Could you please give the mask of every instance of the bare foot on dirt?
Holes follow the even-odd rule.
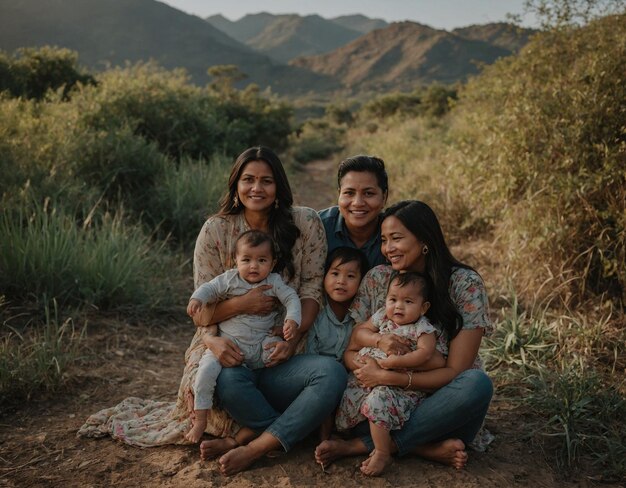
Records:
[[[230,476],[240,472],[244,470],[252,464],[256,460],[261,457],[264,453],[255,449],[249,445],[238,447],[229,451],[219,459],[220,470],[223,475]]]
[[[360,439],[352,439],[348,440],[338,439],[332,439],[321,442],[315,449],[315,461],[323,467],[329,466],[334,461],[343,457],[360,455],[368,452],[367,448]]]
[[[448,439],[441,442],[422,445],[417,447],[413,452],[423,458],[460,469],[466,466],[468,458],[467,452],[465,450],[465,444],[459,439]]]
[[[222,455],[239,446],[239,445],[235,439],[231,437],[227,437],[225,438],[221,438],[204,441],[200,444],[201,459],[205,460],[214,458],[218,456]]]
[[[393,459],[390,453],[383,452],[375,449],[365,461],[361,464],[360,471],[369,476],[378,476],[383,473],[383,471],[393,463]]]
[[[204,431],[206,428],[206,420],[204,423],[196,419],[193,424],[191,430],[185,435],[185,439],[193,443],[199,442],[203,435]]]

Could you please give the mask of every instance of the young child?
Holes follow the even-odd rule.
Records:
[[[369,420],[370,431],[375,448],[360,469],[366,475],[375,476],[381,474],[391,462],[392,441],[389,430],[399,429],[409,417],[413,409],[423,397],[422,393],[408,389],[411,385],[413,370],[418,369],[422,370],[443,367],[445,363],[443,356],[435,350],[436,342],[435,329],[424,315],[429,308],[429,285],[426,277],[418,273],[408,272],[396,275],[390,282],[384,307],[378,310],[369,320],[372,329],[382,334],[393,334],[410,339],[414,345],[413,351],[403,355],[388,355],[376,347],[365,347],[358,352],[357,359],[367,356],[376,359],[381,368],[407,371],[408,384],[405,388],[382,386],[368,388],[360,386],[354,374],[350,375],[336,418],[336,425],[339,430],[346,430],[352,428],[365,419]]]
[[[347,247],[338,247],[331,252],[326,260],[324,283],[325,305],[318,314],[315,321],[308,334],[305,352],[309,354],[318,354],[333,357],[338,361],[343,361],[343,355],[348,344],[355,320],[349,315],[348,311],[357,292],[362,278],[367,273],[368,263],[365,254],[358,249]],[[334,421],[334,415],[330,415],[320,426],[320,435],[321,441],[329,439],[332,432]]]
[[[347,247],[338,247],[331,252],[327,258],[323,285],[325,294],[325,305],[318,314],[315,321],[308,334],[305,353],[316,354],[334,357],[338,361],[342,361],[344,352],[347,346],[354,324],[354,319],[348,314],[348,310],[356,294],[362,278],[366,273],[368,264],[366,256],[358,249]]]
[[[271,272],[275,264],[275,251],[271,237],[262,231],[250,230],[241,234],[237,239],[235,254],[236,268],[227,271],[200,286],[192,295],[186,311],[192,317],[199,312],[204,304],[223,300],[233,296],[243,295],[253,288],[263,285],[273,285],[265,293],[271,296],[276,296],[286,308],[286,317],[284,321],[283,334],[286,340],[293,338],[301,320],[301,304],[297,293],[283,282],[279,274]],[[272,352],[265,349],[266,345],[282,340],[281,338],[270,334],[278,312],[273,312],[267,315],[239,315],[219,323],[220,335],[233,341],[241,350],[245,357],[244,364],[251,369],[263,368]],[[191,442],[198,442],[207,426],[207,411],[213,407],[213,395],[217,378],[221,370],[221,364],[208,348],[200,360],[194,386],[194,405],[195,419],[192,429],[184,436]]]

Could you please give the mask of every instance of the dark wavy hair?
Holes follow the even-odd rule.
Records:
[[[242,204],[234,206],[234,199],[237,194],[237,184],[246,165],[254,161],[261,161],[266,163],[271,169],[276,186],[276,196],[278,204],[270,206],[269,224],[270,234],[277,249],[277,262],[274,268],[274,272],[281,273],[285,269],[289,278],[293,277],[295,272],[292,248],[295,242],[300,235],[300,231],[294,221],[292,212],[293,196],[283,165],[279,158],[271,149],[261,146],[257,146],[246,149],[238,156],[232,167],[228,182],[228,190],[220,201],[220,207],[217,214],[219,216],[233,215],[241,213],[244,208]]]
[[[395,203],[383,212],[383,219],[392,216],[396,217],[419,241],[428,246],[428,252],[425,256],[425,272],[430,279],[432,285],[431,296],[431,308],[428,315],[433,321],[441,324],[448,334],[448,338],[453,338],[461,329],[463,325],[463,320],[449,294],[449,283],[454,266],[473,270],[473,268],[457,260],[451,253],[447,245],[439,222],[433,210],[424,202],[414,200]]]
[[[339,164],[337,176],[338,188],[341,188],[341,181],[346,174],[353,171],[356,172],[369,172],[375,175],[378,185],[386,196],[388,192],[388,177],[385,168],[384,161],[380,158],[374,156],[362,155],[357,155],[345,159]]]

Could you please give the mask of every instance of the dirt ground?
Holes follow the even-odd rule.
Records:
[[[136,448],[106,438],[98,440],[77,438],[76,432],[90,414],[119,402],[129,396],[174,402],[183,368],[183,354],[192,336],[192,329],[181,308],[180,320],[165,317],[161,323],[137,321],[132,323],[108,318],[95,321],[89,328],[88,340],[94,354],[85,367],[73,372],[67,389],[48,400],[26,403],[0,414],[0,487],[90,487],[113,486],[133,487],[158,486],[186,488],[220,486],[237,488],[263,486],[282,488],[325,485],[329,488],[406,486],[425,487],[449,486],[462,488],[523,486],[538,487],[587,487],[596,485],[592,480],[563,481],[545,461],[544,453],[524,439],[524,415],[496,394],[487,419],[487,426],[497,439],[487,453],[471,453],[467,467],[460,471],[415,458],[398,459],[382,478],[368,479],[359,472],[360,458],[345,459],[335,463],[324,474],[313,458],[315,440],[313,436],[282,457],[262,460],[243,473],[227,478],[219,474],[216,461],[200,461],[197,446],[168,446],[156,448]],[[296,202],[321,209],[333,202],[335,163],[317,162],[308,167],[307,173],[295,178]]]

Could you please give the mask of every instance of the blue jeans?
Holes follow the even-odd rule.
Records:
[[[240,425],[247,427],[258,433],[265,431],[277,438],[286,451],[320,425],[336,408],[341,398],[347,382],[347,374],[344,367],[333,358],[315,355],[298,355],[275,367],[252,370],[242,366],[230,368],[223,368],[218,378],[216,391],[221,405]]]
[[[481,427],[487,412],[493,392],[493,385],[489,378],[482,370],[470,369],[461,373],[448,384],[441,388],[421,402],[401,429],[392,431],[391,435],[398,449],[397,455],[401,456],[411,452],[420,445],[452,438],[461,439],[466,445],[472,441]],[[357,434],[370,451],[374,449],[367,422],[363,422],[354,429]]]

